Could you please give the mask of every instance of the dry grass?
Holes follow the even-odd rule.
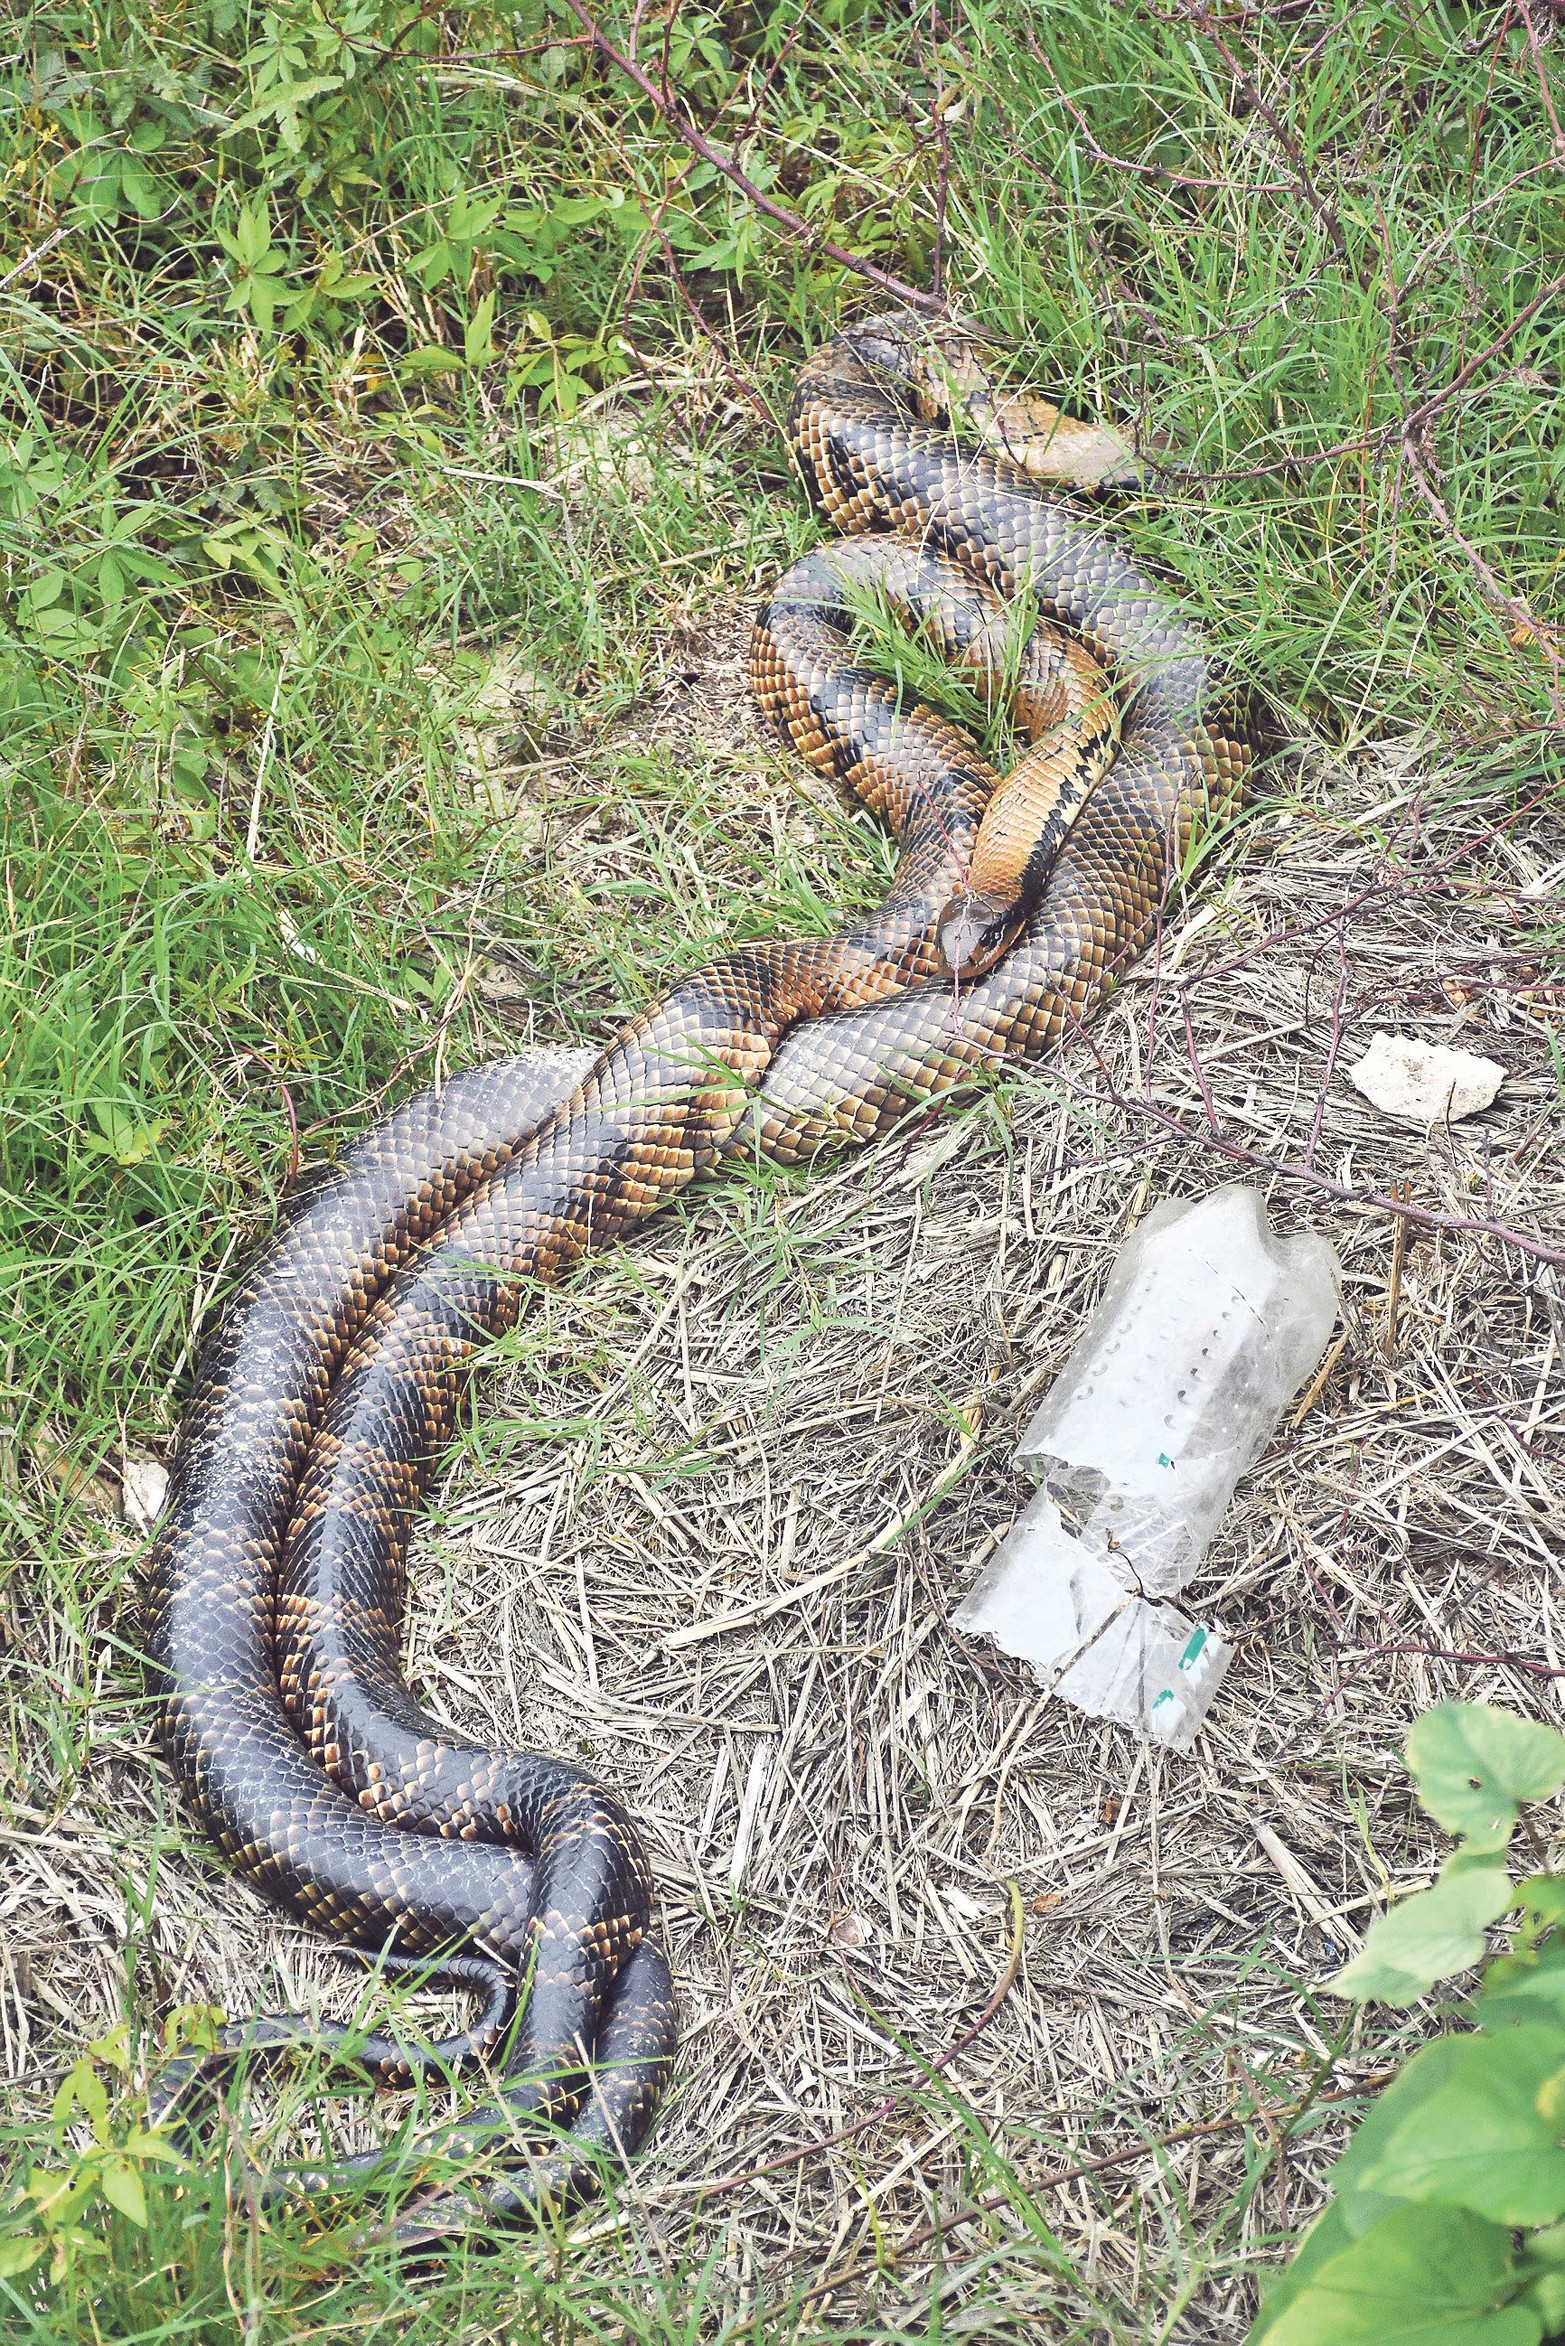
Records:
[[[1393,1753],[1410,1718],[1445,1693],[1556,1712],[1562,1664],[1551,1584],[1564,1508],[1559,1273],[1496,1240],[1428,1232],[1273,1181],[1273,1219],[1329,1230],[1346,1268],[1345,1321],[1323,1385],[1251,1477],[1188,1601],[1236,1639],[1237,1658],[1192,1756],[1178,1760],[1036,1696],[1021,1669],[946,1624],[1021,1499],[1009,1450],[1149,1198],[1234,1176],[1232,1160],[1171,1138],[1153,1115],[1215,1116],[1234,1145],[1313,1162],[1335,1181],[1565,1244],[1559,1065],[1539,939],[1565,846],[1558,810],[1526,811],[1508,827],[1437,797],[1413,750],[1350,769],[1315,759],[1220,855],[1091,1035],[1006,1089],[808,1180],[717,1189],[541,1307],[421,1550],[411,1642],[414,1680],[437,1709],[479,1731],[583,1755],[627,1796],[651,1844],[686,2020],[678,2091],[623,2200],[653,2260],[713,2254],[728,2303],[784,2273],[823,2283],[821,2309],[846,2314],[865,2262],[986,2186],[993,2142],[1027,2180],[1241,2106],[1287,2106],[1348,2037],[1345,2009],[1313,1995],[1393,1888],[1426,1879],[1432,1853]],[[0,2025],[11,2080],[41,2083],[121,2004],[128,1882],[153,1898],[134,1938],[141,1989],[174,2002],[352,2004],[341,1970],[176,1832],[138,1715],[99,1711],[90,1763],[64,1816],[8,1830]],[[1054,2191],[1046,2210],[1084,2301],[1157,2308],[1162,2336],[1237,2337],[1255,2245],[1308,2212],[1324,2129],[1247,2196],[1245,2130],[1201,2137]],[[737,620],[670,664],[637,737],[706,743],[748,807],[808,826],[808,793],[738,721],[743,647]],[[1491,1112],[1430,1136],[1380,1121],[1342,1074],[1376,1026],[1482,1048],[1512,1071]],[[988,2233],[984,2332],[1037,2306],[1050,2260]],[[913,2246],[874,2292],[960,2295],[974,2234],[956,2230],[941,2251]],[[987,2025],[948,2060],[1005,1976],[1020,1913],[1020,1965]],[[1344,2053],[1336,2084],[1376,2069],[1385,2037]]]

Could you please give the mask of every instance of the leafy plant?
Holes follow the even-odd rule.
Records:
[[[1422,2048],[1380,2096],[1332,2172],[1333,2199],[1265,2298],[1251,2346],[1337,2346],[1356,2338],[1403,2346],[1530,2346],[1565,2333],[1565,1934],[1565,1874],[1542,1870],[1513,1883],[1506,1854],[1517,1825],[1538,1851],[1522,1810],[1565,1786],[1565,1736],[1488,1705],[1443,1703],[1415,1722],[1406,1754],[1424,1811],[1460,1839],[1432,1888],[1401,1901],[1371,1929],[1362,1952],[1330,1985],[1352,1999],[1406,2005],[1481,1960],[1487,1927],[1511,1912],[1520,1918],[1510,1950],[1489,1962],[1468,2013],[1474,2032],[1444,2034]]]
[[[48,2258],[56,2281],[71,2260],[105,2254],[104,2231],[86,2221],[98,2209],[113,2210],[142,2230],[148,2219],[145,2177],[149,2169],[186,2166],[185,2158],[166,2135],[117,2115],[103,2069],[127,2077],[131,2067],[129,2032],[123,2025],[94,2041],[68,2072],[53,2096],[50,2163],[32,2166],[0,2219],[0,2282],[21,2277]],[[215,2016],[207,2007],[183,2007],[169,2018],[163,2033],[165,2053],[211,2043]],[[84,2126],[89,2140],[76,2140]]]

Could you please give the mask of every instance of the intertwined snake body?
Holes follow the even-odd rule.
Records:
[[[1043,1051],[1142,947],[1195,826],[1237,804],[1254,750],[1198,634],[1095,510],[1039,481],[1098,486],[1127,464],[1123,448],[1045,408],[994,393],[977,345],[889,319],[841,333],[803,368],[789,420],[795,450],[820,508],[852,536],[805,558],[779,584],[756,626],[753,674],[760,704],[790,741],[887,819],[902,850],[881,909],[834,939],[742,949],[686,980],[615,1039],[565,1100],[530,1056],[483,1066],[404,1106],[297,1206],[204,1353],[181,1439],[173,1507],[151,1558],[147,1642],[173,1772],[226,1855],[266,1892],[337,1939],[489,1993],[478,2027],[431,2049],[356,2037],[355,2058],[387,2082],[484,2051],[504,2072],[493,2105],[432,2145],[445,2159],[488,2151],[479,2179],[426,2196],[400,2223],[410,2239],[590,2187],[596,2157],[636,2147],[672,2068],[676,2021],[667,1964],[647,1934],[651,1870],[613,1796],[560,1760],[469,1743],[420,1709],[398,1660],[408,1541],[476,1351],[514,1323],[530,1281],[554,1282],[736,1150],[796,1164],[829,1143],[874,1138],[908,1108]],[[1006,696],[1031,748],[1004,783],[964,734],[853,662],[847,638],[870,590]],[[955,395],[1002,453],[983,455],[929,418]],[[230,2030],[225,2051],[297,2042],[286,2019]],[[167,2106],[220,2064],[176,2062],[161,2091]]]

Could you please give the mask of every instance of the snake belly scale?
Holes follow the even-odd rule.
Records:
[[[569,1090],[532,1055],[487,1064],[407,1103],[296,1204],[205,1350],[181,1433],[172,1505],[149,1564],[146,1643],[168,1760],[191,1805],[231,1862],[269,1896],[339,1942],[487,1997],[476,2026],[432,2046],[355,2034],[353,2060],[384,2083],[483,2059],[498,2079],[490,2102],[403,2158],[395,2232],[412,2243],[591,2191],[602,2161],[637,2147],[672,2071],[677,2026],[668,1966],[649,1930],[651,1867],[614,1795],[561,1760],[466,1741],[419,1706],[399,1662],[408,1541],[478,1350],[514,1323],[531,1282],[553,1282],[738,1150],[789,1164],[884,1131],[908,1109],[1039,1053],[1092,1006],[1145,941],[1194,827],[1237,806],[1255,753],[1237,698],[1220,684],[1198,632],[1078,489],[1114,485],[1135,471],[1121,445],[1030,400],[995,393],[978,343],[896,318],[844,330],[802,369],[788,425],[814,500],[846,536],[805,557],[778,584],[756,624],[752,675],[761,707],[788,740],[883,817],[900,842],[895,878],[880,908],[831,939],[744,948],[688,978],[622,1032]],[[866,593],[930,635],[1008,707],[1028,748],[1003,779],[964,733],[854,660],[851,636]],[[213,2053],[177,2059],[162,2076],[157,2107],[193,2107],[241,2054],[287,2050],[303,2033],[287,2015],[233,2025]],[[998,454],[964,443],[941,417],[954,388]],[[291,2188],[326,2189],[374,2162],[349,2160],[287,2176]]]

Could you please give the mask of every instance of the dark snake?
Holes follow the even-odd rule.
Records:
[[[738,1151],[795,1166],[844,1141],[869,1142],[913,1108],[1035,1058],[1091,1009],[1146,941],[1196,832],[1237,807],[1256,747],[1197,630],[1079,490],[1130,484],[1138,470],[1123,445],[1035,400],[997,392],[975,341],[892,318],[843,331],[802,368],[788,420],[793,449],[817,505],[847,535],[792,566],[755,627],[752,675],[761,707],[786,739],[883,817],[901,844],[893,885],[877,911],[830,939],[742,948],[688,978],[622,1032],[566,1098],[530,1056],[483,1065],[402,1107],[296,1204],[204,1351],[180,1437],[172,1506],[151,1555],[146,1640],[169,1765],[225,1856],[270,1898],[387,1969],[484,1994],[479,2022],[435,2045],[258,2018],[168,2065],[153,2098],[161,2116],[196,2108],[241,2058],[323,2043],[384,2084],[484,2061],[499,2081],[487,2107],[408,2148],[386,2188],[413,2187],[395,2231],[412,2243],[592,2192],[603,2166],[639,2145],[672,2070],[677,2024],[667,1961],[647,1933],[652,1877],[639,1838],[613,1795],[557,1758],[467,1742],[422,1709],[401,1675],[407,1548],[477,1351],[514,1325],[532,1282],[552,1283]],[[1029,748],[1004,781],[962,732],[852,656],[867,600],[931,638],[1011,713]],[[388,2174],[380,2154],[285,2176],[303,2192]],[[939,419],[955,407],[998,453],[984,453]]]

